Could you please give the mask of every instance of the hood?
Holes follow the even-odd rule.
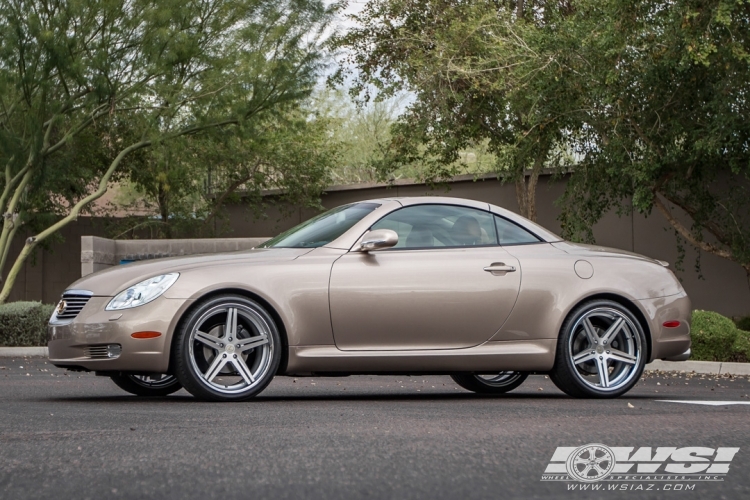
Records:
[[[288,261],[310,252],[313,248],[262,248],[228,253],[205,254],[147,260],[116,266],[85,276],[70,285],[68,289],[87,290],[93,292],[95,296],[112,296],[132,285],[152,277],[173,272],[178,272],[201,267],[226,264],[239,265],[253,265],[277,261]]]
[[[619,257],[630,258],[650,262],[664,267],[668,267],[668,262],[655,259],[639,254],[619,249],[595,245],[583,244],[564,241],[560,242],[554,242],[550,244],[569,254],[593,257]]]

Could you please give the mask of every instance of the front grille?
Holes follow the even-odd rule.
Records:
[[[71,320],[78,316],[93,294],[91,292],[83,290],[68,290],[63,293],[61,302],[58,306],[56,313],[56,318],[62,320]]]
[[[106,345],[90,345],[83,348],[85,357],[92,359],[110,359],[119,357],[122,349],[120,344],[108,344]]]

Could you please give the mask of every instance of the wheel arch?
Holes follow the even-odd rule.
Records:
[[[627,309],[635,316],[644,332],[646,339],[646,359],[650,361],[653,348],[653,341],[651,329],[645,315],[635,303],[631,300],[615,293],[605,293],[597,293],[583,298],[576,302],[570,309],[561,323],[561,329],[558,333],[558,338],[562,333],[562,327],[573,313],[580,305],[591,301],[600,299],[613,301],[621,305]]]
[[[188,308],[184,310],[175,324],[174,332],[171,337],[170,344],[170,349],[169,368],[168,373],[172,373],[174,362],[173,356],[175,343],[177,338],[176,332],[181,328],[183,322],[188,315],[197,307],[206,300],[219,295],[227,295],[232,294],[242,296],[258,303],[270,314],[278,329],[282,344],[281,357],[277,373],[285,373],[289,355],[289,349],[287,332],[285,324],[277,310],[271,305],[269,301],[257,294],[242,288],[231,287],[211,290],[197,298],[194,301]]]

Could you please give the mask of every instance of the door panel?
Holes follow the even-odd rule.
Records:
[[[344,350],[450,349],[475,346],[489,339],[502,325],[514,306],[520,286],[521,270],[519,262],[499,246],[409,250],[388,250],[368,253],[350,252],[336,261],[332,269],[330,284],[330,303],[333,331],[337,347]],[[509,266],[516,269],[504,271],[502,266]]]

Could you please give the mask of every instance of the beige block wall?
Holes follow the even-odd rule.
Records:
[[[82,252],[80,256],[81,270],[81,277],[119,264],[124,261],[138,261],[189,255],[231,252],[251,249],[267,240],[267,237],[253,238],[180,239],[164,240],[114,240],[92,236],[82,236],[81,241]]]

